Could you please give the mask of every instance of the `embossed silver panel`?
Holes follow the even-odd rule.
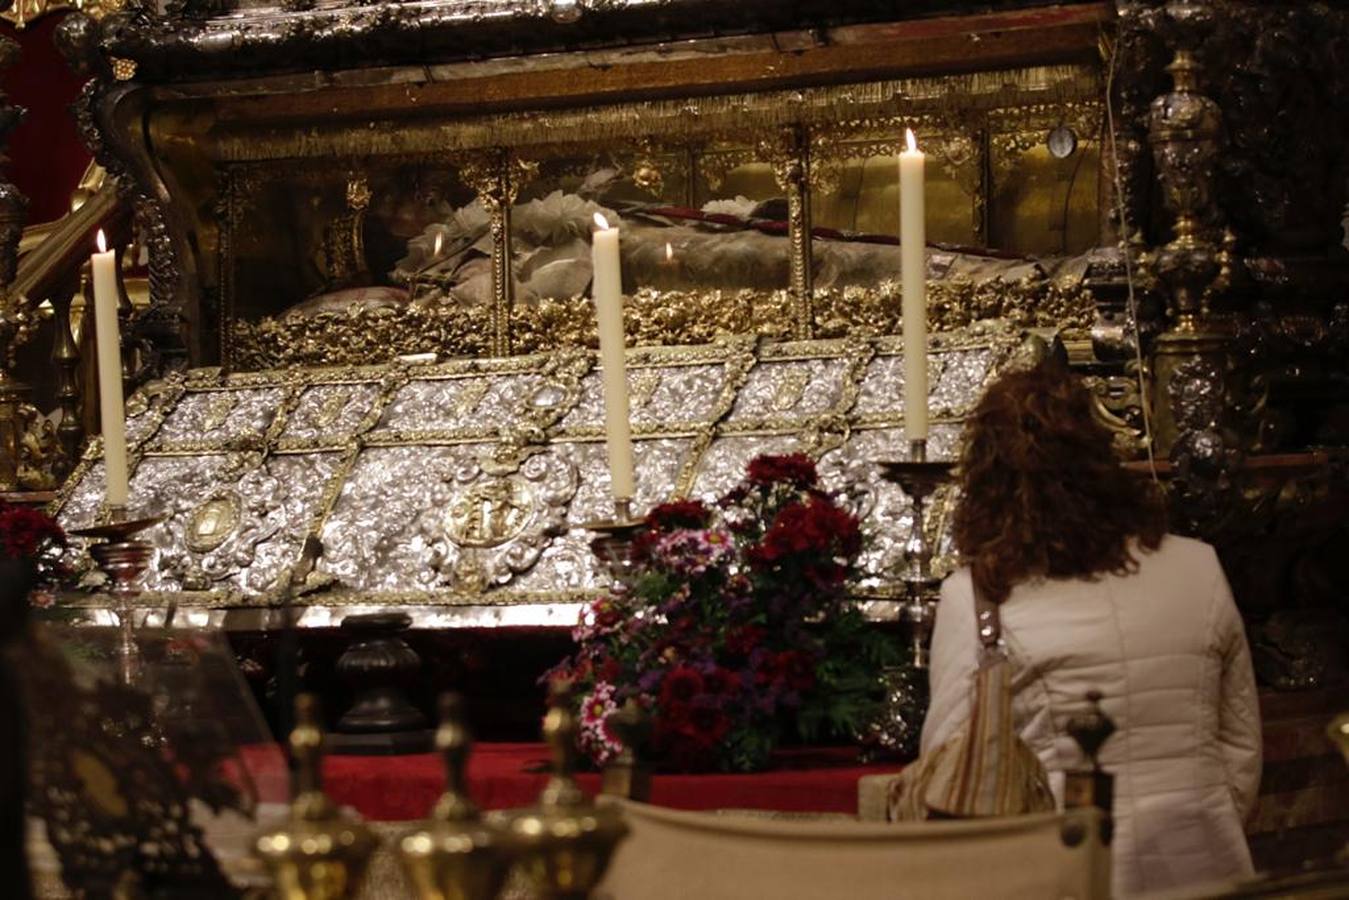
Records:
[[[299,370],[225,376],[204,369],[151,387],[133,400],[133,513],[164,513],[168,521],[145,533],[158,549],[145,601],[201,610],[268,606],[296,560],[305,535],[318,534],[326,548],[305,600],[315,625],[333,610],[390,606],[458,609],[472,621],[525,621],[466,610],[529,605],[529,622],[552,619],[602,585],[583,524],[611,513],[600,382],[593,355],[575,351],[534,357],[345,369]],[[746,462],[761,453],[806,452],[817,458],[828,489],[844,494],[865,522],[862,591],[884,595],[912,518],[898,489],[880,479],[873,461],[903,453],[902,363],[898,338],[770,344],[735,339],[709,346],[640,348],[628,353],[638,473],[637,511],[679,496],[715,497],[741,479]],[[947,459],[956,453],[961,420],[986,383],[1020,344],[1020,334],[997,322],[933,337],[931,456]],[[57,505],[67,528],[87,524],[101,516],[102,466],[95,446],[73,476]],[[930,534],[945,554],[948,499],[937,499]]]

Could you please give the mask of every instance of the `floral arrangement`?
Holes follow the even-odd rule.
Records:
[[[34,566],[36,577],[35,586],[31,595],[34,605],[49,606],[53,601],[52,591],[66,575],[66,568],[61,559],[67,540],[64,531],[51,517],[36,509],[0,501],[0,559],[26,560]]]
[[[745,479],[714,506],[688,500],[655,507],[634,548],[641,572],[629,590],[620,590],[589,605],[573,634],[578,647],[573,656],[544,677],[569,679],[579,706],[582,750],[600,766],[622,749],[607,726],[608,716],[633,699],[652,719],[652,748],[665,765],[682,770],[744,771],[760,768],[792,726],[805,738],[857,734],[880,708],[880,667],[896,662],[893,644],[868,624],[844,591],[862,543],[859,521],[821,489],[813,461],[802,455],[758,457],[749,464]]]

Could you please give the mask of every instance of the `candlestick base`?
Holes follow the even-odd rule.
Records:
[[[72,530],[71,535],[102,541],[89,546],[89,553],[109,582],[109,592],[116,602],[120,633],[118,654],[119,676],[125,685],[136,680],[140,670],[140,657],[134,634],[133,600],[139,593],[136,583],[152,559],[155,548],[149,542],[133,539],[134,535],[163,521],[162,515],[132,520],[125,518],[125,507],[111,506],[109,510],[109,523]]]
[[[615,518],[608,520],[599,520],[585,523],[583,527],[596,534],[590,543],[591,550],[603,564],[613,583],[613,588],[621,591],[630,589],[636,577],[637,562],[634,552],[634,540],[647,527],[646,517],[634,518],[631,512],[631,498],[615,498]]]
[[[898,578],[904,586],[907,598],[899,614],[899,621],[908,626],[913,666],[921,669],[929,666],[928,647],[935,618],[935,607],[940,581],[931,570],[932,551],[926,536],[926,507],[929,500],[939,487],[950,480],[954,464],[947,461],[931,461],[927,459],[925,439],[910,441],[909,459],[878,461],[883,478],[898,485],[912,503],[913,520],[909,535],[904,546],[904,562]]]

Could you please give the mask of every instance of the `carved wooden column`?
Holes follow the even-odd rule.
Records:
[[[511,353],[510,319],[514,298],[514,284],[511,255],[511,211],[518,189],[517,171],[520,165],[507,150],[499,149],[482,155],[466,164],[461,174],[465,182],[475,190],[489,216],[492,247],[490,330],[491,356],[505,356]]]
[[[796,127],[785,131],[771,139],[760,143],[759,150],[771,165],[777,182],[787,193],[790,258],[790,292],[793,298],[793,338],[808,339],[814,334],[812,236],[810,206],[810,187],[811,165],[810,138],[803,128]]]
[[[27,309],[25,298],[12,294],[10,289],[17,271],[18,248],[26,213],[27,201],[13,184],[0,180],[0,490],[15,490],[19,488],[20,457],[24,428],[21,418],[21,409],[29,388],[12,374],[15,352],[31,333],[34,323],[31,310]],[[0,148],[5,144],[9,134],[22,118],[24,110],[12,104],[0,92]],[[8,37],[0,37],[0,73],[17,61],[22,48]]]
[[[51,357],[56,369],[56,397],[62,420],[57,429],[57,435],[64,454],[57,476],[63,477],[67,474],[78,454],[84,435],[81,419],[78,373],[80,358],[70,324],[70,316],[73,292],[61,289],[52,295],[54,337]],[[80,295],[89,296],[86,288],[87,276],[82,274]]]

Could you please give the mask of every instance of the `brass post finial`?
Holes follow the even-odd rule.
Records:
[[[447,693],[440,697],[440,723],[435,736],[435,746],[445,762],[446,788],[434,808],[429,820],[400,839],[398,846],[399,854],[417,896],[423,900],[491,900],[499,893],[511,863],[506,837],[499,828],[483,822],[478,807],[469,796],[466,771],[472,740],[464,720],[462,699],[457,694]]]
[[[268,868],[279,895],[292,900],[343,900],[356,894],[377,841],[358,818],[342,815],[322,790],[321,768],[324,737],[319,720],[317,700],[310,694],[301,694],[296,698],[294,709],[296,723],[287,740],[294,768],[292,805],[287,820],[277,827],[260,834],[254,844],[254,852]]]
[[[1080,748],[1091,767],[1071,770],[1065,773],[1064,804],[1066,808],[1081,808],[1094,806],[1103,811],[1109,823],[1113,808],[1114,775],[1101,769],[1099,754],[1103,745],[1116,730],[1116,724],[1104,711],[1101,705],[1102,695],[1098,690],[1089,690],[1085,696],[1091,707],[1087,713],[1071,717],[1065,728]],[[1106,832],[1107,840],[1110,833],[1109,827]]]
[[[440,723],[435,735],[435,748],[442,758],[446,775],[446,787],[433,812],[433,818],[442,821],[472,821],[479,818],[479,810],[468,794],[467,763],[471,748],[472,739],[464,721],[462,697],[455,693],[444,693],[439,700]]]
[[[543,720],[543,737],[549,747],[551,759],[551,777],[540,795],[540,805],[545,806],[568,807],[586,803],[586,797],[574,778],[578,755],[576,740],[579,731],[572,703],[572,686],[569,681],[558,679],[549,685],[549,708]]]
[[[1093,708],[1084,715],[1070,717],[1065,728],[1091,764],[1093,770],[1100,771],[1100,765],[1098,755],[1105,742],[1116,730],[1115,722],[1101,708],[1102,695],[1100,691],[1092,690],[1087,693],[1086,698]]]
[[[611,805],[596,806],[584,795],[574,778],[577,727],[569,682],[559,681],[550,686],[549,707],[542,729],[552,753],[553,773],[534,807],[514,812],[506,818],[506,827],[515,848],[518,870],[531,889],[531,896],[553,900],[579,900],[588,896],[602,878],[616,846],[628,834],[619,809]]]
[[[649,802],[651,787],[651,771],[642,758],[643,749],[652,731],[653,722],[635,698],[630,697],[620,709],[610,714],[605,723],[622,744],[623,749],[603,770],[601,790],[604,794],[642,802]]]
[[[1334,718],[1327,727],[1327,735],[1336,746],[1347,763],[1349,763],[1349,713],[1342,713]]]
[[[324,737],[318,721],[317,702],[313,694],[300,694],[295,701],[295,725],[288,738],[288,744],[293,764],[293,802],[298,803],[309,795],[322,795],[321,763]]]

